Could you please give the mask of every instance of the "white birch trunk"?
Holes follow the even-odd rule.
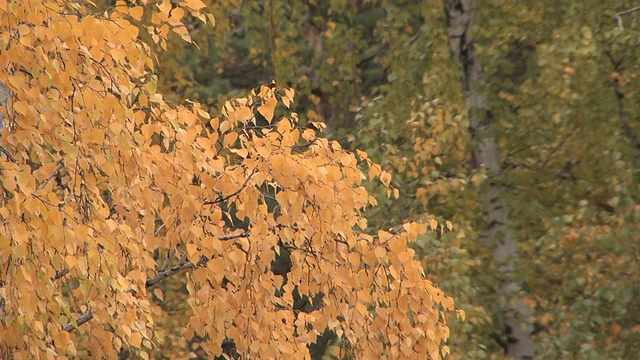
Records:
[[[507,335],[510,340],[504,345],[507,355],[516,359],[533,359],[535,347],[531,337],[532,329],[530,308],[515,297],[522,289],[514,276],[514,266],[518,258],[518,243],[511,229],[507,210],[501,197],[504,190],[494,179],[501,171],[498,143],[496,137],[487,131],[495,121],[487,103],[486,86],[482,64],[474,48],[474,40],[470,32],[475,20],[477,9],[473,0],[445,0],[451,51],[453,59],[462,66],[462,83],[465,94],[473,148],[473,156],[477,166],[484,167],[489,178],[488,184],[481,196],[484,209],[489,225],[480,235],[480,244],[493,248],[493,258],[504,279],[498,291],[504,301],[501,305],[504,322],[508,326]]]

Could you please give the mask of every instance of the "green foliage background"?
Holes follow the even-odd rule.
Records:
[[[479,1],[475,45],[485,67],[491,107],[498,124],[492,129],[499,138],[503,171],[498,179],[508,190],[506,196],[513,226],[521,244],[518,277],[529,291],[523,295],[534,311],[539,358],[586,359],[636,358],[640,352],[640,83],[640,26],[635,19],[640,12],[620,15],[621,27],[615,15],[634,6],[632,1]],[[200,28],[195,20],[189,30],[199,48],[175,40],[159,62],[161,87],[178,99],[186,97],[206,103],[213,113],[223,100],[275,79],[279,85],[296,88],[296,109],[306,121],[326,120],[329,135],[348,147],[362,148],[394,175],[393,184],[402,191],[399,199],[390,198],[379,188],[381,206],[368,215],[371,228],[394,227],[403,220],[437,218],[453,221],[454,231],[422,238],[418,249],[429,275],[455,298],[468,315],[465,323],[453,319],[451,353],[457,358],[502,358],[504,333],[494,292],[500,280],[488,253],[475,242],[479,233],[486,225],[478,196],[485,187],[483,171],[473,163],[459,67],[451,61],[443,1],[329,0],[303,1],[225,1],[212,1],[208,7],[218,20],[215,30]]]

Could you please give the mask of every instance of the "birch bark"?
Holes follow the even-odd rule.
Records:
[[[445,7],[448,25],[450,45],[453,60],[462,66],[462,84],[465,95],[475,164],[479,167],[484,167],[489,178],[488,184],[482,194],[482,202],[489,226],[481,233],[479,240],[482,245],[493,248],[493,258],[504,279],[498,291],[503,301],[501,307],[509,341],[505,345],[506,354],[516,359],[532,359],[534,354],[534,344],[531,338],[532,329],[530,308],[515,296],[523,290],[514,275],[514,265],[518,260],[518,243],[511,229],[507,210],[501,197],[505,189],[494,179],[501,171],[498,142],[494,134],[489,131],[495,120],[489,107],[486,94],[486,83],[482,64],[475,50],[474,39],[471,31],[478,11],[474,0],[445,0]]]

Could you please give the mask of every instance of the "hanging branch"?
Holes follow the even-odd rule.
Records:
[[[633,12],[636,11],[640,10],[640,6],[638,6],[633,8],[617,13],[615,17],[620,31],[623,31],[624,29],[623,23],[622,20],[622,15],[628,14]]]
[[[224,202],[235,196],[237,196],[240,192],[246,188],[248,183],[252,177],[258,170],[256,167],[249,175],[247,178],[238,190],[226,196],[221,196],[214,200],[208,200],[203,203],[205,205],[211,205]]]
[[[76,324],[75,325],[71,323],[67,325],[62,329],[65,331],[70,332],[87,322],[94,318],[93,311],[89,311],[89,312],[81,316],[76,320]]]
[[[194,269],[198,267],[206,265],[209,259],[205,257],[202,258],[196,263],[189,261],[185,253],[180,259],[177,264],[167,269],[168,262],[165,262],[156,275],[145,282],[145,287],[148,288],[152,287],[162,280],[188,269]],[[75,325],[71,323],[64,327],[64,331],[70,332],[76,329],[81,325],[87,322],[93,318],[93,311],[89,311],[78,318]],[[221,241],[225,241],[248,237],[251,235],[251,231],[246,231],[241,233],[235,234],[217,236],[217,239]],[[285,228],[289,228],[298,231],[303,230],[296,225],[278,224],[270,229],[272,230]],[[66,268],[57,272],[54,278],[55,281],[67,274],[70,271]]]

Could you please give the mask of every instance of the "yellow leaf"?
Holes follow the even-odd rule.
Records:
[[[96,129],[95,130],[91,130],[83,132],[82,134],[82,138],[85,143],[90,144],[92,143],[97,144],[101,144],[104,142],[105,136],[104,132],[102,130]]]
[[[207,13],[206,16],[206,17],[209,21],[209,23],[213,26],[215,26],[216,22],[215,21],[215,17],[211,14]]]
[[[197,11],[201,10],[201,9],[206,7],[206,5],[200,0],[183,0],[182,3],[182,4],[191,9]]]
[[[143,7],[139,6],[135,6],[135,7],[129,9],[129,15],[133,17],[136,20],[140,21],[144,12],[144,11]]]
[[[446,221],[446,226],[449,231],[452,231],[453,226],[451,222],[450,221]]]
[[[250,108],[243,106],[234,113],[235,116],[238,121],[245,123],[254,116]]]
[[[381,173],[381,169],[380,165],[376,164],[372,164],[369,169],[368,174],[369,179],[372,179],[380,175]]]
[[[19,90],[21,89],[23,85],[25,80],[25,76],[24,76],[20,73],[10,77],[8,81],[13,87],[14,89]],[[15,104],[14,107],[15,109]]]
[[[277,125],[278,132],[282,134],[291,131],[292,127],[290,122],[286,119],[282,119],[284,120],[279,121]]]
[[[230,129],[231,129],[231,125],[230,122],[225,120],[225,121],[222,122],[219,127],[219,131],[222,133],[224,133]]]
[[[226,134],[223,141],[223,145],[226,147],[229,147],[235,143],[238,138],[238,133],[236,132],[231,132],[227,134]]]
[[[243,148],[244,149],[231,149],[230,151],[238,155],[242,158],[246,158],[248,155],[248,150]]]
[[[449,297],[445,297],[442,301],[441,303],[443,307],[447,310],[451,311],[454,310],[454,303],[453,298]]]
[[[9,237],[4,235],[0,235],[0,256],[4,257],[5,259],[11,252],[11,244],[10,239]]]
[[[304,129],[302,136],[304,140],[309,141],[310,141],[315,138],[315,131],[311,129],[306,129],[305,131]]]
[[[385,171],[383,171],[380,175],[380,180],[384,186],[388,188],[390,186],[391,178],[391,174]]]
[[[66,348],[70,343],[70,336],[69,332],[65,331],[61,331],[55,335],[55,343],[57,347]]]
[[[159,300],[163,301],[163,293],[161,289],[157,288],[155,288],[153,292],[154,292],[154,294]]]
[[[17,102],[13,104],[13,109],[18,113],[24,116],[27,115],[28,105],[26,101],[17,101]]]
[[[356,253],[351,253],[348,255],[348,259],[353,268],[359,268],[360,264],[360,254]]]
[[[294,89],[289,88],[285,88],[284,90],[285,94],[282,98],[283,104],[288,108],[289,108],[292,101],[293,101],[295,92]]]
[[[132,333],[129,338],[128,341],[130,345],[136,348],[141,348],[142,336],[139,332],[134,332],[136,333]]]
[[[186,243],[187,252],[189,259],[196,260],[197,260],[198,251],[198,247],[197,245],[192,243],[188,243],[187,245]]]
[[[75,268],[78,264],[78,259],[76,256],[68,255],[65,260],[69,268],[71,269]]]
[[[431,228],[431,229],[435,231],[437,228],[438,223],[437,220],[433,219],[431,219],[429,220],[429,224]]]
[[[136,310],[134,309],[130,309],[123,315],[123,319],[124,323],[128,325],[132,325],[136,319]]]
[[[23,170],[16,178],[17,182],[20,189],[25,195],[29,196],[36,191],[36,186],[35,179],[32,175],[28,170]]]
[[[261,115],[263,115],[266,120],[267,120],[270,124],[273,119],[274,114],[276,105],[277,105],[277,100],[274,98],[270,98],[262,105],[258,107],[258,110]]]
[[[166,0],[161,3],[156,5],[160,10],[160,11],[168,17],[170,11],[172,7],[171,2]]]

